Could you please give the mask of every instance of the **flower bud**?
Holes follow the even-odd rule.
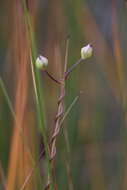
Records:
[[[48,65],[48,59],[47,58],[40,55],[39,55],[36,60],[35,64],[38,69],[40,69],[45,70],[45,69]]]
[[[88,45],[82,48],[81,49],[81,57],[82,59],[86,59],[92,56],[93,49],[91,45],[89,43]]]

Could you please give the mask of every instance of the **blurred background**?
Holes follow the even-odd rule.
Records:
[[[127,2],[123,0],[56,0],[27,0],[27,5],[30,13],[33,26],[37,49],[37,55],[41,54],[49,58],[49,63],[48,70],[56,79],[60,78],[64,63],[67,36],[70,35],[68,58],[68,68],[80,58],[80,52],[81,48],[89,43],[93,45],[93,56],[78,66],[72,73],[66,84],[65,109],[67,109],[77,95],[82,91],[81,95],[64,122],[64,127],[57,140],[57,152],[55,162],[55,173],[56,189],[63,190],[127,190],[127,96],[127,89],[126,85],[127,79],[127,35]],[[6,1],[1,0],[0,13],[0,114],[0,190],[20,190],[24,181],[33,167],[33,162],[31,158],[36,161],[39,154],[39,148],[41,141],[41,135],[37,125],[35,103],[30,65],[28,43],[24,20],[24,15],[21,1],[18,0]],[[42,85],[44,97],[46,124],[48,131],[48,135],[50,135],[57,110],[57,103],[59,95],[59,86],[52,81],[42,72]],[[42,159],[24,189],[28,190],[42,190],[45,173]],[[24,131],[21,135],[19,132],[19,127]]]

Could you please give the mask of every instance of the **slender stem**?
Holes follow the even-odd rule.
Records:
[[[7,93],[5,86],[1,77],[0,78],[0,85],[6,100],[8,105],[13,117],[14,117],[15,120],[16,118],[16,116],[13,108],[12,105],[11,101]]]
[[[27,176],[27,177],[24,182],[21,188],[20,189],[20,190],[24,190],[24,189],[26,185],[29,181],[31,177],[32,176],[34,171],[38,165],[41,159],[45,154],[45,150],[43,150],[40,154],[38,160],[34,166],[30,171],[28,175]],[[61,120],[59,126],[60,124],[60,128],[61,127],[64,121],[65,120],[72,109],[74,105],[75,105],[79,98],[79,96],[75,97],[75,98],[71,104],[66,111],[62,119]]]
[[[61,127],[64,121],[65,120],[72,109],[74,105],[75,105],[79,98],[79,96],[75,97],[73,101],[66,111],[63,117],[60,122],[60,125]]]
[[[4,83],[1,77],[0,78],[0,86],[2,90],[6,100],[11,113],[13,117],[16,124],[17,129],[18,127],[19,132],[19,133],[21,136],[22,138],[23,136],[23,132],[22,128],[19,128],[18,125],[18,123],[15,112],[10,99],[8,94]],[[23,142],[25,146],[23,146],[27,149],[26,150],[30,156],[32,162],[34,163],[34,160],[30,151],[30,148],[28,144],[24,141]]]
[[[73,190],[74,188],[72,177],[71,165],[70,154],[70,145],[68,136],[68,132],[66,128],[63,130],[63,131],[65,143],[66,145],[66,151],[65,149],[66,156],[64,156],[64,160],[66,168],[68,181],[68,188],[69,190]]]
[[[64,71],[62,75],[60,86],[60,95],[58,101],[58,107],[56,116],[55,121],[54,127],[53,134],[51,138],[50,145],[50,153],[51,163],[53,167],[54,156],[55,158],[56,152],[56,143],[57,137],[60,131],[60,121],[64,112],[64,105],[65,89],[65,74],[67,66],[68,55],[69,41],[69,37],[67,40],[66,47],[65,58]],[[48,183],[45,189],[46,190],[47,190],[49,185]]]
[[[61,82],[53,77],[47,70],[44,71],[50,79],[59,84],[61,84]]]
[[[0,161],[0,174],[1,184],[3,185],[3,189],[8,190],[9,190],[6,184],[6,180],[4,171],[2,166],[1,159]]]
[[[45,154],[45,150],[43,149],[39,156],[38,160],[37,161],[33,167],[33,169],[32,167],[28,174],[23,184],[22,183],[22,188],[21,186],[20,190],[24,190],[25,186],[27,185],[31,178],[35,170],[36,168],[37,170],[38,165],[40,162],[42,158]]]
[[[71,72],[85,59],[80,58],[77,62],[70,67],[65,74],[65,79],[67,79]]]
[[[66,43],[66,46],[65,59],[64,71],[64,75],[67,69],[68,59],[69,45],[69,40],[70,40],[68,36]]]
[[[24,0],[22,0],[23,4],[24,15],[27,32],[30,47],[31,63],[32,77],[33,79],[34,89],[36,97],[36,104],[38,120],[39,127],[42,133],[44,145],[45,152],[46,154],[46,158],[48,166],[47,165],[48,173],[48,177],[51,182],[52,180],[51,164],[50,161],[50,154],[49,150],[48,141],[46,133],[45,125],[44,108],[43,102],[42,100],[44,99],[42,94],[42,90],[40,80],[40,72],[36,69],[35,64],[37,52],[36,54],[36,48],[34,36],[33,29],[32,27],[30,15],[26,5],[26,1]],[[52,182],[49,189],[52,190]]]

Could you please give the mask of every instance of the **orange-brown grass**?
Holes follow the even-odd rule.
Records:
[[[23,9],[20,1],[13,0],[11,3],[11,15],[13,19],[11,35],[11,42],[10,48],[9,50],[12,56],[11,59],[11,68],[12,74],[14,78],[15,90],[15,101],[14,103],[15,117],[12,138],[10,148],[10,156],[8,170],[7,186],[9,190],[11,190],[20,189],[20,188],[29,172],[31,167],[32,167],[32,161],[29,154],[31,150],[29,148],[30,146],[32,150],[34,146],[32,142],[33,124],[32,120],[30,120],[30,116],[32,112],[30,112],[29,104],[28,100],[31,99],[29,92],[28,94],[29,74],[30,67],[29,58],[29,50],[27,37],[25,23],[24,25]],[[35,180],[31,180],[31,184],[30,182],[26,187],[28,189],[34,189],[34,186],[33,181]]]
[[[113,18],[113,24],[114,22],[112,29],[112,36],[114,44],[114,52],[116,64],[117,72],[119,80],[120,93],[121,97],[121,102],[124,115],[125,128],[126,127],[127,129],[127,117],[126,108],[127,100],[126,96],[127,92],[126,87],[126,73],[124,68],[125,66],[124,60],[122,56],[122,52],[121,47],[119,33],[119,26],[118,19],[117,15],[118,15],[116,2],[113,0],[112,1],[112,5],[113,15],[112,20]],[[127,187],[127,154],[125,154],[125,158],[123,176],[122,174],[123,178],[121,182],[122,186],[122,189],[125,190]],[[125,139],[123,139],[123,144],[124,146],[123,151],[126,152],[126,146]],[[125,146],[124,144],[125,142]],[[121,177],[121,174],[120,175]]]

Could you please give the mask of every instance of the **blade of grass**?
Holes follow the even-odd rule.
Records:
[[[79,96],[78,96],[76,97],[75,97],[71,104],[66,111],[63,117],[60,122],[60,126],[62,126],[63,123],[66,118],[72,109],[74,105],[75,105],[79,98]]]
[[[35,42],[33,29],[31,21],[31,19],[29,11],[27,8],[26,1],[24,0],[22,0],[23,5],[24,17],[25,22],[26,26],[27,33],[28,35],[28,39],[30,47],[30,51],[31,67],[33,82],[35,95],[36,97],[36,104],[37,112],[38,124],[42,134],[44,143],[44,147],[46,154],[47,166],[48,164],[47,169],[48,177],[49,181],[52,181],[51,167],[50,158],[50,154],[49,150],[48,141],[46,133],[45,124],[44,107],[44,100],[42,92],[41,82],[40,78],[40,74],[39,70],[35,67],[35,63],[37,55],[36,51],[36,47]],[[53,188],[52,183],[51,184],[49,189],[51,189]]]
[[[2,185],[4,189],[4,190],[8,190],[6,183],[6,180],[5,175],[3,170],[1,160],[0,163],[0,180]]]
[[[15,113],[13,108],[12,105],[11,101],[7,93],[5,86],[1,77],[0,78],[0,86],[2,90],[6,100],[9,108],[13,117],[14,117],[15,120],[16,118]]]
[[[68,182],[68,186],[69,190],[73,190],[74,189],[72,177],[71,167],[70,156],[70,145],[68,137],[68,133],[67,128],[64,128],[63,133],[65,144],[65,151],[67,159],[66,157],[64,161],[65,161],[65,162],[67,174],[68,178],[67,176]],[[78,100],[79,98],[79,96],[75,97],[71,104],[68,108],[63,117],[60,123],[60,125],[62,125],[64,121],[69,114],[72,109]]]
[[[34,172],[34,171],[38,165],[39,161],[40,163],[40,158],[42,157],[41,153],[42,154],[45,152],[42,152],[42,153],[41,152],[38,160],[34,167],[32,168],[25,180],[21,188],[20,189],[20,190],[24,190],[24,189],[26,185],[29,181]],[[60,125],[61,127],[63,123],[66,118],[72,109],[74,105],[75,105],[79,98],[79,96],[75,97],[75,98],[71,104],[68,108],[63,117],[60,123]]]
[[[7,92],[6,89],[5,85],[1,77],[0,78],[0,86],[2,90],[6,100],[11,113],[16,123],[18,122],[16,118],[16,115],[12,105],[11,101]],[[28,143],[27,145],[25,141],[22,142],[25,144],[25,147],[27,151],[28,152],[32,162],[34,163],[34,160],[30,150],[30,146],[29,148]],[[23,134],[22,128],[18,128],[18,129],[20,133],[20,134],[22,138],[23,136],[22,132]]]

